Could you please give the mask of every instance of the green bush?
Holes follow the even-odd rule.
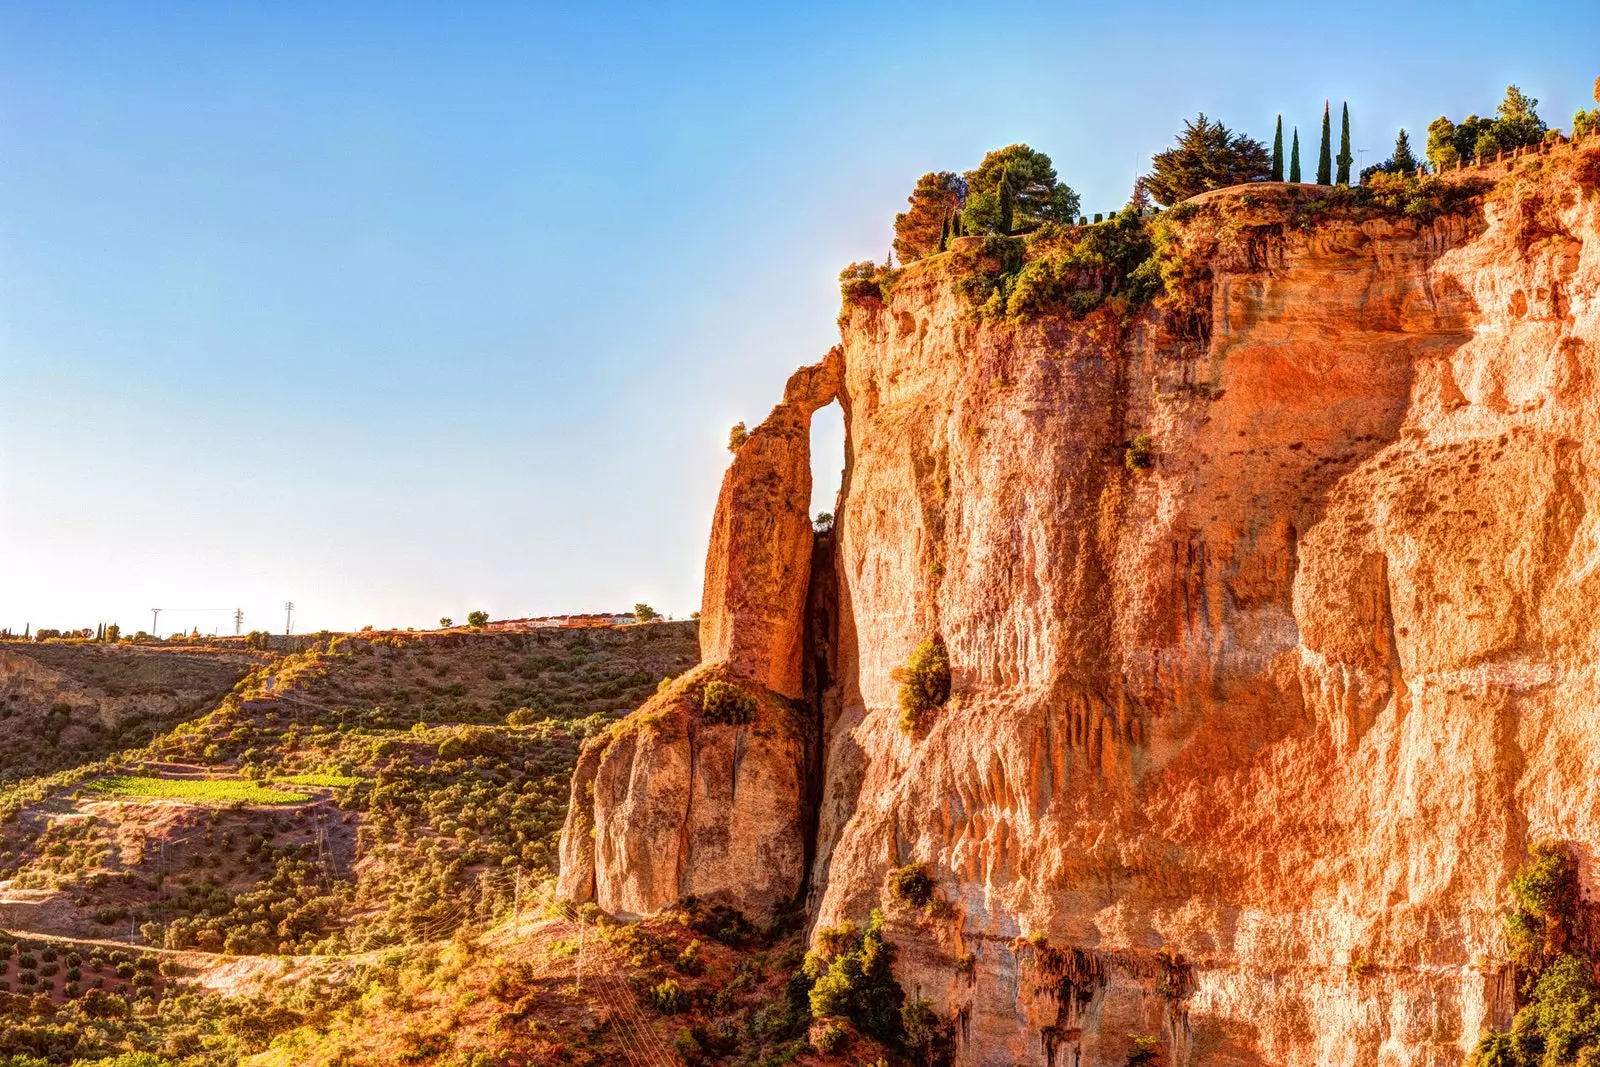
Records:
[[[703,722],[732,725],[746,725],[753,721],[757,708],[757,699],[733,684],[715,679],[707,682],[702,692],[700,706]]]
[[[901,684],[899,692],[900,722],[902,730],[912,735],[922,728],[931,714],[946,703],[950,694],[951,678],[948,656],[942,637],[936,634],[923,641],[912,654],[904,668],[895,674]]]
[[[1514,1019],[1511,1033],[1490,1032],[1482,1037],[1469,1063],[1474,1067],[1555,1067],[1572,1063],[1585,1067],[1600,1063],[1600,987],[1595,978],[1596,959],[1581,946],[1582,908],[1576,862],[1569,848],[1560,842],[1542,841],[1530,845],[1527,860],[1509,882],[1515,903],[1506,920],[1506,935],[1512,959],[1525,978],[1520,991],[1525,1004]]]
[[[896,870],[889,876],[889,891],[891,898],[897,902],[913,908],[924,908],[933,900],[935,885],[922,864],[912,863]]]
[[[817,947],[807,954],[803,973],[815,981],[808,996],[813,1017],[845,1016],[864,1032],[888,1044],[898,1044],[903,1034],[900,1012],[905,996],[892,974],[894,947],[885,938],[883,914],[874,908],[866,931],[858,933],[852,922],[818,932]]]
[[[954,1029],[948,1021],[939,1016],[929,1001],[918,999],[907,1004],[902,1011],[901,1017],[904,1047],[921,1063],[949,1063]]]
[[[659,1013],[666,1015],[678,1014],[688,1009],[690,996],[674,979],[668,978],[649,988],[646,999],[648,1004]]]

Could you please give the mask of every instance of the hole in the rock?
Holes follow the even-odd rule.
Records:
[[[837,509],[838,496],[842,483],[844,464],[844,445],[845,431],[841,406],[835,401],[813,414],[810,431],[812,482],[811,514],[813,518],[820,512],[834,513]]]

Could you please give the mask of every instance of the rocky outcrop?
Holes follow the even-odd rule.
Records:
[[[777,693],[801,694],[823,733],[808,904],[818,926],[887,906],[900,981],[956,1022],[960,1064],[1123,1064],[1135,1033],[1160,1038],[1164,1064],[1457,1065],[1487,1024],[1505,1025],[1514,1000],[1500,927],[1507,879],[1533,835],[1574,841],[1588,887],[1599,836],[1595,709],[1600,703],[1600,426],[1600,153],[1591,148],[1533,160],[1464,212],[1432,219],[1337,210],[1312,215],[1284,194],[1214,195],[1179,227],[1190,302],[1123,319],[1114,308],[1003,325],[974,316],[962,291],[962,251],[921,261],[845,319],[841,385],[850,458],[835,535],[825,654],[797,655],[805,580],[785,516],[795,513],[781,484],[743,495],[737,459],[721,497],[706,602],[718,591],[723,661]],[[938,634],[950,654],[953,696],[914,736],[899,726],[896,672],[919,643]],[[916,911],[885,900],[885,875],[908,862],[925,865],[942,907]],[[738,512],[775,506],[773,544],[787,571],[747,547],[766,518]],[[655,780],[637,746],[615,781]],[[1126,460],[1142,434],[1151,444],[1148,470]]]
[[[731,673],[757,682],[776,693],[793,699],[802,697],[803,610],[808,589],[813,540],[811,516],[810,423],[814,413],[835,400],[842,384],[842,351],[835,347],[819,364],[796,371],[785,387],[784,399],[740,446],[722,484],[713,522],[702,597],[701,630],[704,662],[726,664]]]
[[[650,914],[688,895],[764,917],[797,898],[805,881],[812,839],[817,721],[807,706],[802,658],[814,537],[811,519],[810,420],[815,411],[833,401],[841,384],[841,351],[835,348],[824,360],[791,376],[784,399],[739,448],[722,484],[708,553],[700,625],[703,664],[667,686],[625,722],[587,745],[576,768],[561,849],[560,893],[567,899],[596,902],[607,911],[628,917]],[[705,687],[710,684],[731,685],[750,700],[750,722],[711,721],[705,713]]]

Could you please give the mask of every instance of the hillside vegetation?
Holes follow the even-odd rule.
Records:
[[[96,939],[182,954],[183,960],[278,955],[348,960],[467,935],[530,906],[553,871],[571,771],[579,746],[699,659],[694,623],[662,623],[629,630],[331,636],[298,653],[229,658],[229,690],[141,746],[111,753],[92,748],[83,763],[44,762],[51,774],[23,778],[0,791],[0,922],[20,935],[51,935],[76,942],[62,947],[86,959]],[[0,975],[0,990],[30,993],[0,1001],[0,1062],[24,1054],[62,1063],[140,1050],[159,1055],[149,1063],[229,1063],[264,1046],[273,1034],[307,1024],[307,1014],[268,989],[262,999],[171,994],[164,984],[93,991],[79,968],[70,984],[54,974],[51,1005]],[[137,685],[148,663],[125,646],[109,649],[43,645],[58,661],[89,660],[99,692]]]

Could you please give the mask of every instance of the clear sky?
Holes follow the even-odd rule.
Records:
[[[790,4],[16,3],[0,2],[0,626],[149,625],[149,608],[243,607],[247,626],[282,628],[284,600],[297,601],[296,629],[423,625],[482,606],[496,616],[626,608],[641,600],[681,616],[698,607],[704,549],[731,423],[762,419],[793,367],[817,359],[835,341],[839,267],[887,252],[892,216],[922,171],[972,168],[987,149],[1022,140],[1051,155],[1090,213],[1123,205],[1137,171],[1199,109],[1267,141],[1279,111],[1313,144],[1324,97],[1350,101],[1355,145],[1380,161],[1403,124],[1416,136],[1438,114],[1491,113],[1509,81],[1538,97],[1545,120],[1564,128],[1600,73],[1600,4],[1585,2],[1270,4]],[[837,409],[818,417],[818,507],[831,503],[842,461]],[[172,612],[161,628],[231,626],[227,616]]]

